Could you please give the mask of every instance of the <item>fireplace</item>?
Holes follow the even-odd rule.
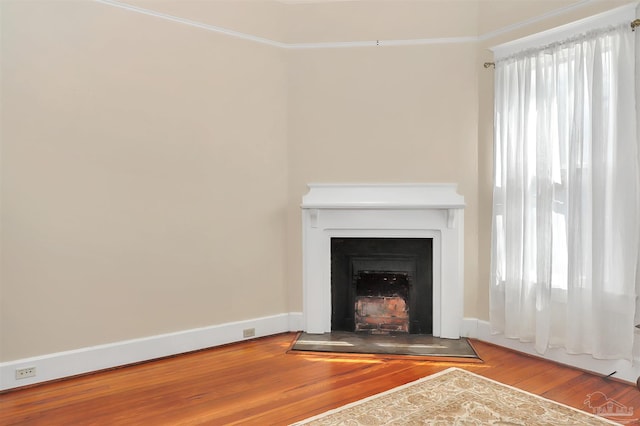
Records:
[[[331,238],[331,302],[332,310],[331,331],[350,331],[367,332],[376,334],[399,333],[432,334],[432,239],[418,238]]]
[[[446,338],[459,338],[462,324],[463,302],[464,198],[456,192],[456,184],[309,184],[309,191],[303,198],[303,311],[304,331],[311,333],[324,333],[332,331],[334,303],[331,288],[332,264],[332,239],[429,240],[431,245],[431,301],[431,312],[426,314],[431,322],[431,329],[434,336]],[[395,274],[396,280],[402,280],[405,273],[411,290],[413,276],[410,271],[388,264],[399,259],[386,259],[387,265],[373,269],[367,265],[361,266],[360,271],[372,271],[378,274],[388,273],[387,280]],[[365,302],[363,309],[370,314],[379,312],[374,303],[381,303],[386,296],[383,291]],[[410,320],[408,327],[411,332],[412,313],[410,293],[407,303]],[[384,275],[364,277],[360,280],[384,280]],[[353,261],[368,261],[366,255]],[[422,307],[416,310],[424,313],[428,310]],[[355,328],[355,295],[353,319]],[[395,306],[401,310],[400,301]]]

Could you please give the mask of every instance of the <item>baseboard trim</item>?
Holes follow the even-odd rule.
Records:
[[[101,345],[0,363],[0,392],[16,388],[136,363],[265,336],[286,332],[303,330],[303,315],[299,312],[294,312],[200,328]],[[612,374],[613,378],[634,384],[640,375],[640,366],[625,360],[598,360],[586,355],[571,355],[559,349],[550,349],[543,355],[536,352],[532,344],[506,338],[502,335],[492,334],[489,323],[475,318],[464,318],[461,329],[461,336],[473,338],[523,353],[605,376]],[[14,377],[16,369],[36,367],[36,376],[19,380]],[[243,338],[243,329],[255,328],[255,336]]]
[[[561,349],[548,349],[545,354],[539,354],[535,349],[533,343],[520,342],[519,340],[506,338],[501,334],[492,334],[489,322],[472,318],[463,319],[462,336],[476,339],[520,352],[529,355],[548,360],[603,376],[608,376],[635,385],[636,381],[640,375],[640,365],[635,365],[631,362],[626,360],[602,360],[596,359],[588,355],[577,355],[569,354]]]
[[[241,341],[285,332],[302,330],[302,313],[286,313],[266,317],[234,322],[135,339],[22,359],[0,363],[0,391],[7,390],[49,381],[155,359]],[[36,377],[16,379],[15,375],[16,369],[36,367]],[[255,328],[255,336],[243,338],[243,329]]]

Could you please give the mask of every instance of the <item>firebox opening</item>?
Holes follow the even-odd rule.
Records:
[[[331,261],[332,331],[351,331],[375,334],[393,333],[431,334],[433,329],[433,291],[432,238],[331,238]]]

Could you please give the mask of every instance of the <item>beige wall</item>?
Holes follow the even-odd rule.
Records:
[[[477,48],[474,42],[464,43],[411,46],[307,50],[291,52],[289,56],[289,150],[290,192],[288,230],[290,268],[288,272],[292,310],[301,310],[301,251],[300,200],[307,190],[306,184],[312,182],[456,182],[467,204],[465,211],[465,315],[474,317],[480,314],[477,307],[478,256],[477,137]],[[290,21],[300,23],[296,28],[290,25],[289,38],[296,42],[332,42],[370,40],[397,40],[475,36],[477,31],[478,1],[407,1],[401,0],[298,4],[288,10]]]
[[[285,208],[287,200],[286,91],[283,52],[273,47],[257,44],[91,2],[2,2],[2,241],[0,332],[3,361],[70,349],[286,312],[285,257]]]
[[[478,22],[477,16],[481,1],[475,0],[376,0],[332,1],[321,0],[308,2],[293,2],[284,10],[287,41],[299,43],[386,40],[402,40],[449,37],[471,36],[476,35]]]
[[[481,65],[493,58],[486,48],[614,7],[627,1],[602,1],[477,42],[391,47],[285,50],[87,1],[34,2],[0,1],[1,76],[2,80],[0,230],[0,362],[122,340],[301,310],[301,198],[308,182],[455,182],[465,199],[465,316],[488,319],[492,153],[492,72]],[[303,3],[299,2],[134,0],[138,6],[284,42],[312,42],[463,37],[487,34],[574,3],[578,0],[378,1]]]
[[[376,47],[295,52],[290,55],[289,72],[289,171],[290,175],[289,244],[295,248],[289,255],[292,265],[289,272],[293,310],[299,309],[301,297],[300,202],[309,182],[453,182],[459,184],[459,192],[465,196],[465,292],[468,300],[474,300],[477,265],[477,151],[476,44],[456,44],[448,46]],[[464,304],[467,315],[476,315],[476,310],[473,302]]]
[[[290,190],[288,227],[291,267],[288,271],[292,311],[301,309],[300,201],[308,182],[455,182],[465,199],[465,316],[488,321],[493,153],[493,70],[483,68],[484,61],[492,61],[492,54],[487,48],[612,8],[629,1],[605,1],[573,8],[577,2],[572,0],[546,1],[512,0],[397,2],[371,1],[300,4],[288,11],[300,24],[297,31],[288,34],[295,42],[365,40],[391,40],[495,35],[481,42],[392,47],[305,50],[289,53],[289,150]],[[537,22],[533,21],[560,9],[567,12]]]

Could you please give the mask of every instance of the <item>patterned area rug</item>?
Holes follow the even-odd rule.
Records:
[[[606,425],[617,424],[604,419],[494,381],[457,368],[450,368],[441,372],[391,390],[302,421],[294,425],[484,425]]]

